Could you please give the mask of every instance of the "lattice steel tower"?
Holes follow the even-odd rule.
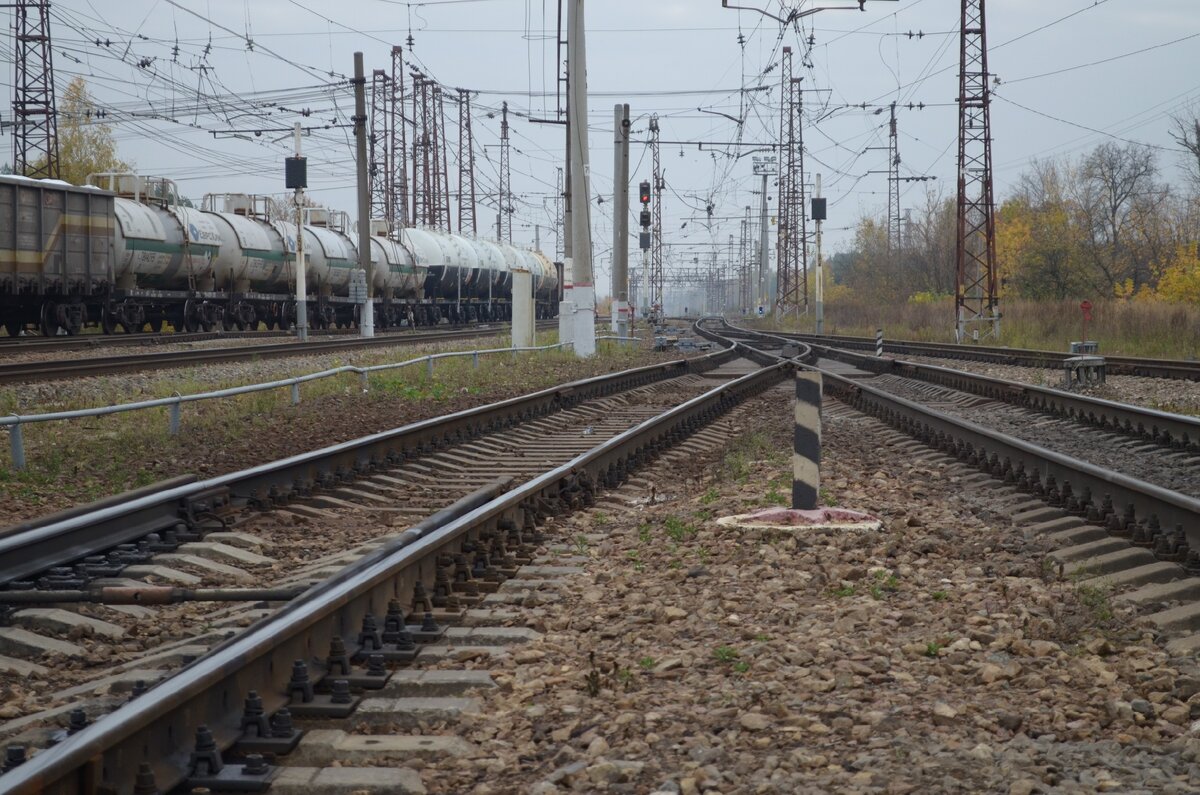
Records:
[[[990,119],[990,91],[987,55],[985,17],[985,0],[962,0],[960,43],[960,65],[956,274],[956,339],[960,342],[976,333],[982,338],[989,336],[999,337],[1000,327],[997,286]]]
[[[790,47],[784,47],[782,59],[782,93],[780,143],[782,154],[779,172],[779,206],[778,211],[776,315],[782,317],[796,311],[807,310],[808,300],[807,290],[806,223],[807,214],[804,205],[804,179],[801,113],[803,105],[802,100],[801,79],[793,77],[793,55]]]
[[[370,99],[368,144],[369,148],[368,172],[370,188],[370,219],[392,219],[394,196],[390,171],[390,151],[392,114],[390,109],[391,89],[389,75],[383,70],[375,69],[372,74]]]
[[[651,310],[663,311],[665,307],[664,300],[664,275],[662,225],[662,201],[665,184],[662,176],[660,142],[660,131],[658,115],[653,114],[650,121],[652,164],[652,187],[654,191],[652,211],[650,281],[650,302]]]
[[[390,119],[391,140],[389,146],[388,177],[391,181],[393,202],[389,218],[392,233],[396,236],[406,223],[410,213],[407,162],[409,155],[407,141],[407,132],[408,122],[404,119],[405,99],[402,48],[393,45],[392,52]]]
[[[508,117],[508,105],[506,101],[502,105],[501,136],[500,149],[499,221],[500,227],[498,236],[500,240],[512,244],[512,215],[514,211],[511,189],[510,144]]]
[[[14,9],[14,72],[13,133],[14,137],[13,170],[15,174],[41,178],[58,178],[59,172],[55,85],[53,73],[48,0],[17,0]]]
[[[459,88],[459,95],[459,214],[458,221],[460,233],[468,233],[473,236],[477,235],[475,162],[474,153],[474,142],[472,130],[471,98],[468,90]]]
[[[898,151],[898,129],[896,117],[896,103],[892,102],[890,106],[889,139],[888,155],[889,161],[888,218],[887,242],[889,263],[895,266],[900,255],[901,247],[900,178],[899,173],[900,157]]]

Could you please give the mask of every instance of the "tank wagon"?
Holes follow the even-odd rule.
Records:
[[[172,180],[128,174],[100,174],[78,187],[59,181],[0,175],[0,322],[11,336],[32,328],[46,335],[79,333],[85,325],[98,324],[105,333],[162,330],[168,322],[177,330],[288,328],[296,321],[295,276],[298,240],[303,242],[310,328],[348,327],[357,323],[359,306],[352,298],[352,283],[359,277],[357,237],[345,214],[307,207],[303,224],[270,218],[265,197],[233,193],[206,195],[198,208],[182,201]],[[539,252],[421,227],[390,231],[383,221],[372,221],[370,241],[374,272],[374,308],[376,328],[510,320],[513,270],[532,272],[539,319],[557,315],[560,281],[558,267]]]

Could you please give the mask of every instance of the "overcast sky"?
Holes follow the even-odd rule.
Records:
[[[531,244],[540,224],[543,248],[554,253],[553,200],[556,170],[563,162],[561,129],[528,121],[555,115],[557,0],[340,0],[53,0],[54,66],[59,87],[81,74],[115,128],[121,156],[142,172],[171,177],[194,199],[207,192],[281,193],[291,138],[278,131],[299,120],[310,126],[332,125],[305,138],[312,193],[318,201],[355,214],[351,89],[340,81],[352,71],[353,51],[364,51],[367,69],[390,68],[390,45],[403,45],[411,61],[445,85],[475,90],[481,234],[495,220],[499,119],[486,116],[507,99],[513,112],[513,187],[518,199],[514,241]],[[635,140],[644,140],[648,115],[658,113],[664,141],[773,142],[779,132],[779,47],[790,45],[806,91],[805,140],[809,178],[820,171],[830,206],[826,250],[846,248],[859,217],[886,212],[886,173],[887,134],[887,114],[875,110],[897,100],[901,175],[936,177],[929,183],[906,183],[901,204],[915,205],[926,189],[954,192],[959,3],[949,0],[868,0],[865,10],[824,11],[803,21],[801,33],[753,11],[722,9],[720,0],[587,0],[594,247],[600,292],[605,292],[611,248],[612,116],[615,101],[631,103]],[[1080,154],[1106,140],[1132,140],[1157,147],[1164,180],[1177,181],[1178,152],[1168,133],[1170,113],[1200,113],[1200,9],[1194,0],[992,0],[988,7],[989,69],[999,80],[992,112],[997,198],[1003,198],[1032,158]],[[747,148],[665,144],[664,235],[670,263],[690,264],[739,234],[745,206],[759,206]],[[632,182],[650,178],[650,159],[645,147],[633,145]],[[797,3],[762,0],[758,5],[776,13]],[[8,92],[12,93],[11,41],[5,44]],[[4,136],[2,158],[11,162],[11,136]],[[854,5],[846,0],[823,0],[822,5]],[[457,123],[447,128],[456,143]]]

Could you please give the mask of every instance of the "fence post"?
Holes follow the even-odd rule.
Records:
[[[875,340],[875,356],[881,358],[882,358],[884,354],[883,329],[876,329]]]
[[[26,467],[25,454],[23,440],[23,432],[21,423],[17,422],[9,427],[11,455],[14,470],[23,471]]]
[[[293,406],[300,404],[300,392],[299,383],[293,383],[291,386],[291,402]]]
[[[369,380],[368,373],[365,371],[359,373],[360,379],[360,386],[363,393],[367,393],[369,390]]]
[[[820,373],[797,370],[795,378],[796,398],[794,412],[794,444],[792,508],[799,510],[813,510],[818,504],[820,475],[822,377]]]
[[[432,379],[434,374],[434,361],[432,353],[431,355],[427,356],[427,374],[430,379]]]
[[[180,431],[181,421],[181,401],[179,400],[169,406],[169,434],[173,436],[178,435]]]
[[[473,369],[479,369],[480,363],[480,356],[479,351],[474,351],[472,355],[473,361]]]

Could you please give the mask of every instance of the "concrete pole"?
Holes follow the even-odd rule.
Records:
[[[815,332],[819,335],[824,334],[823,276],[823,270],[821,254],[821,236],[822,220],[816,220],[816,271],[815,280],[816,296],[815,319]],[[821,198],[821,173],[816,173],[814,198]]]
[[[297,339],[302,342],[308,340],[306,266],[306,261],[303,238],[303,210],[304,192],[303,188],[297,188],[295,193],[296,215],[296,229],[297,233],[295,259],[296,309],[296,323]],[[301,145],[302,125],[298,122],[294,125],[295,157],[299,159],[302,155]]]
[[[613,297],[611,327],[618,336],[629,336],[630,326],[629,288],[628,284],[629,158],[630,106],[626,104],[617,104],[614,110],[614,202],[612,288]]]
[[[762,174],[762,188],[760,220],[760,242],[758,284],[759,304],[764,307],[765,312],[764,316],[771,314],[771,307],[766,306],[769,302],[769,295],[766,288],[766,281],[768,269],[768,245],[769,237],[767,193],[769,174]]]
[[[533,323],[534,309],[532,273],[525,270],[513,270],[512,277],[513,314],[511,327],[512,341],[512,348],[531,347],[534,343],[533,334],[534,328]]]
[[[354,62],[355,116],[353,120],[356,140],[358,207],[359,227],[358,231],[359,265],[366,278],[366,298],[360,309],[360,337],[374,337],[373,307],[374,285],[374,268],[370,242],[370,189],[368,177],[366,127],[365,82],[362,52],[354,52]]]
[[[594,302],[595,296],[591,256],[592,236],[590,221],[590,173],[588,147],[585,30],[585,0],[570,0],[569,5],[569,53],[571,137],[572,252],[569,302],[572,306],[574,316],[572,339],[576,356],[583,358],[592,356],[595,352]]]

